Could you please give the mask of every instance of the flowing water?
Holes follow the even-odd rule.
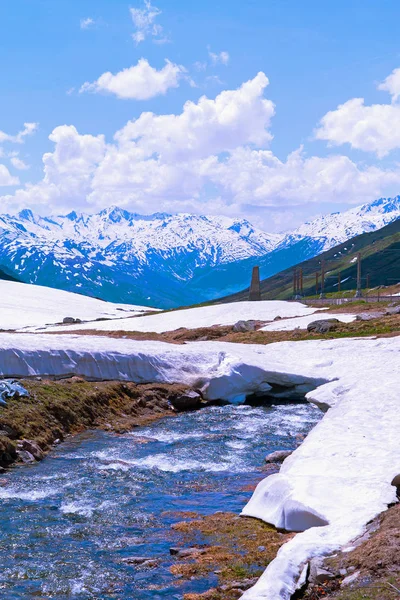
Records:
[[[320,411],[309,404],[280,404],[265,407],[235,406],[209,407],[198,412],[182,414],[174,418],[166,418],[126,435],[118,435],[92,431],[73,438],[58,447],[41,463],[15,469],[0,478],[0,501],[2,520],[0,539],[0,598],[5,600],[36,599],[123,600],[180,599],[189,591],[204,591],[216,583],[213,577],[180,585],[168,571],[173,560],[169,555],[169,548],[178,542],[170,528],[173,523],[182,520],[175,511],[195,511],[206,515],[220,510],[239,512],[250,496],[246,488],[262,479],[261,467],[267,453],[280,449],[292,449],[297,446],[299,435],[307,433],[321,417]],[[147,556],[159,562],[151,567],[128,565],[123,559]]]

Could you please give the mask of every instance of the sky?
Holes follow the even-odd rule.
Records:
[[[0,213],[15,213],[26,207],[42,215],[64,214],[73,210],[92,213],[114,204],[140,214],[185,212],[245,218],[267,231],[285,231],[319,215],[400,193],[400,45],[398,39],[400,4],[395,0],[337,0],[333,2],[286,0],[153,0],[78,0],[1,0],[0,11],[1,92],[0,97]]]

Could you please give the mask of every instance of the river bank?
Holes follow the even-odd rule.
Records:
[[[142,426],[162,417],[173,417],[176,413],[172,405],[189,391],[188,386],[175,384],[140,384],[116,382],[88,382],[78,377],[73,377],[62,381],[49,381],[20,380],[30,396],[22,398],[17,397],[7,400],[7,407],[0,407],[0,466],[4,468],[18,462],[31,460],[29,454],[37,460],[43,458],[54,445],[64,440],[67,436],[79,433],[89,428],[96,428],[123,433],[135,427]]]

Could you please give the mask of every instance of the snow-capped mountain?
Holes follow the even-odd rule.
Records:
[[[285,236],[279,246],[283,247],[290,246],[297,241],[309,238],[318,245],[318,253],[329,249],[358,235],[379,229],[400,217],[400,196],[393,198],[381,198],[371,203],[356,207],[342,213],[338,212],[323,216],[304,224],[294,231]]]
[[[0,264],[13,271],[25,281],[77,291],[110,300],[146,303],[150,305],[167,307],[208,299],[208,291],[194,290],[189,284],[200,272],[227,264],[266,255],[283,239],[281,235],[266,233],[253,227],[248,221],[217,217],[196,216],[188,214],[171,215],[158,213],[150,216],[142,216],[114,207],[92,215],[72,213],[65,216],[45,217],[36,216],[29,210],[24,210],[16,216],[4,215],[0,217]]]
[[[92,215],[72,213],[65,216],[43,217],[35,215],[29,210],[24,210],[15,216],[6,215],[0,216],[0,266],[8,273],[14,273],[24,281],[82,293],[111,301],[128,302],[165,308],[201,302],[239,291],[248,285],[252,266],[260,264],[262,277],[267,277],[362,233],[378,229],[400,217],[400,196],[392,199],[381,199],[350,210],[321,217],[285,235],[264,233],[245,220],[208,216],[155,214],[143,216],[113,207]]]

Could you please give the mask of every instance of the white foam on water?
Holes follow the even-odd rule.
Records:
[[[45,498],[57,495],[59,493],[59,489],[55,488],[51,488],[46,490],[30,490],[26,492],[24,491],[13,488],[0,488],[0,499],[6,500],[10,499],[15,499],[34,502],[41,500]]]

